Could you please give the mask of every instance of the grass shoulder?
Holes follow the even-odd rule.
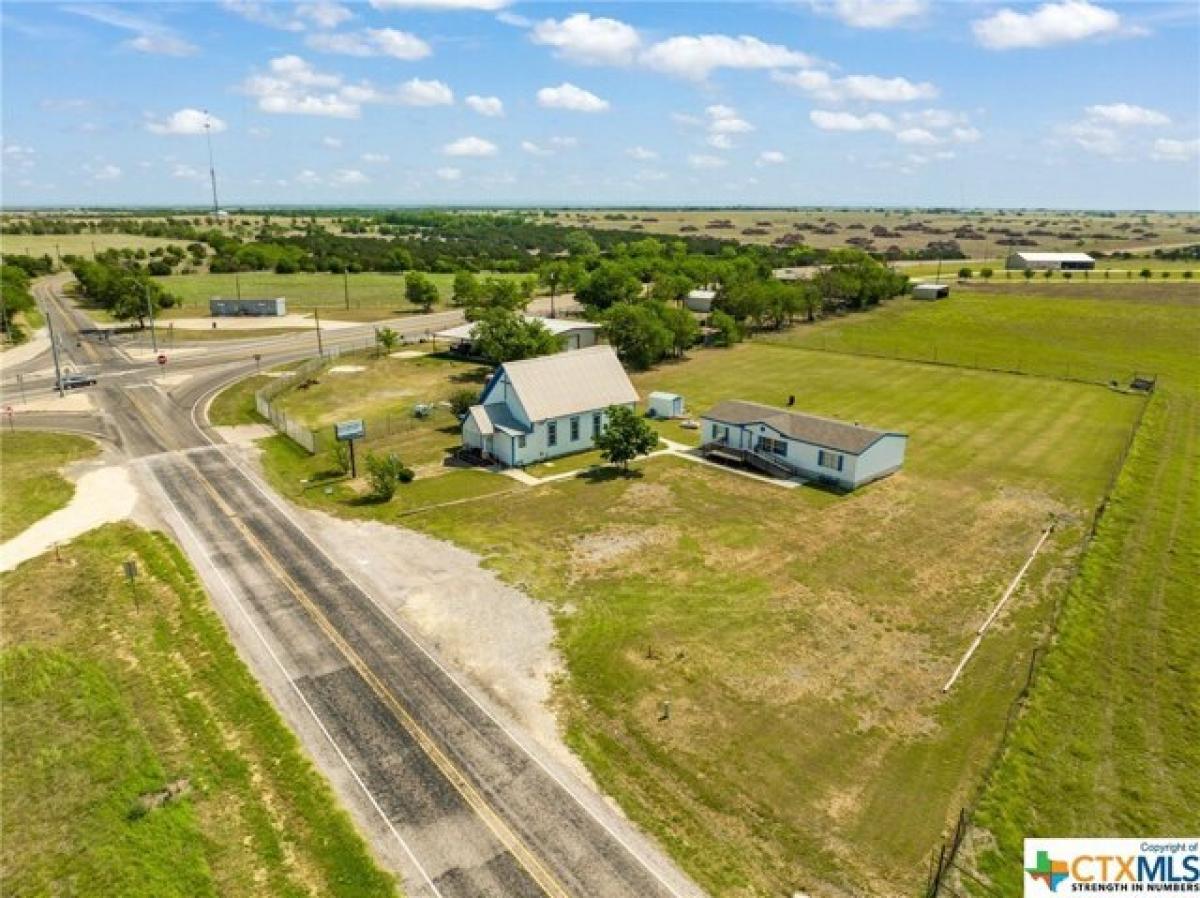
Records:
[[[2,796],[6,807],[22,809],[3,816],[0,848],[7,888],[17,894],[49,894],[67,890],[79,896],[236,896],[317,894],[355,898],[396,895],[396,882],[377,867],[352,823],[236,653],[192,569],[167,537],[122,524],[100,527],[63,548],[64,562],[43,555],[0,577],[5,599],[5,626],[0,642],[4,687]],[[142,798],[185,780],[184,795],[157,807]],[[122,562],[135,561],[138,577],[131,585],[124,580]]]
[[[0,506],[0,541],[8,541],[40,519],[66,505],[74,494],[74,485],[58,472],[65,466],[94,456],[100,451],[95,441],[75,435],[28,431],[0,432],[0,485],[4,499]]]

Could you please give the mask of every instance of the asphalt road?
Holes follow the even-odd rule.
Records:
[[[47,297],[70,364],[105,372],[92,394],[101,410],[86,425],[72,417],[45,415],[44,422],[102,428],[145,475],[146,490],[204,578],[241,652],[360,823],[383,860],[404,871],[409,894],[433,896],[555,896],[652,898],[701,894],[655,848],[575,778],[546,759],[358,585],[302,531],[284,505],[227,448],[216,444],[200,412],[207,397],[230,379],[255,369],[242,353],[219,350],[188,366],[193,376],[171,390],[152,382],[158,367],[131,363],[119,348],[77,338],[82,323],[53,291]],[[287,337],[261,342],[264,365],[308,353]]]

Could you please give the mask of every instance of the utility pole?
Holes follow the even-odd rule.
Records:
[[[314,310],[315,323],[316,329],[319,356],[323,357],[323,347],[319,314],[319,308]]]
[[[147,309],[149,317],[153,352],[157,355],[158,350],[153,310],[153,305],[150,294],[148,280],[143,285]]]
[[[219,205],[211,139],[211,122],[208,115],[207,110],[204,111],[205,119],[204,127],[209,161],[212,196],[213,218],[217,219],[219,215]]]
[[[55,379],[60,398],[65,397],[65,391],[63,386],[58,344],[54,329],[51,312],[48,305],[41,310],[45,316],[52,350],[53,359],[55,370]]]
[[[350,301],[348,285],[348,270],[344,269],[343,271],[344,289],[344,295],[345,309],[350,310]]]
[[[241,301],[240,280],[239,276],[235,271],[235,290],[237,299]]]

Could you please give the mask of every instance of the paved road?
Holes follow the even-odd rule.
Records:
[[[222,355],[175,390],[164,390],[146,377],[154,370],[128,363],[114,347],[73,341],[79,325],[55,298],[50,308],[71,338],[65,341],[68,359],[125,377],[104,377],[94,394],[107,427],[125,453],[149,474],[150,493],[162,499],[163,515],[202,574],[244,655],[362,823],[383,859],[399,859],[410,894],[432,896],[555,896],[652,898],[700,894],[697,889],[595,795],[543,757],[471,692],[305,534],[285,508],[227,448],[216,444],[196,411],[215,387],[254,366]],[[268,355],[271,363],[297,351],[284,340]]]

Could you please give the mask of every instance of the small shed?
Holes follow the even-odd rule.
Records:
[[[286,315],[286,303],[284,297],[268,298],[245,298],[211,297],[209,302],[210,308],[210,315],[214,317],[228,317],[233,316],[280,317]]]
[[[948,285],[935,283],[918,283],[913,286],[912,291],[913,298],[919,300],[934,300],[948,297],[950,292]]]
[[[683,397],[677,394],[666,392],[657,391],[649,393],[647,413],[650,417],[664,419],[680,417],[684,416],[684,402]]]

